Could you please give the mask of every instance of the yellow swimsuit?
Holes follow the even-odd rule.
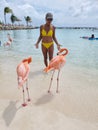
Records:
[[[47,34],[46,29],[45,31],[44,26],[41,33],[42,33],[42,36],[52,37],[53,36],[53,32],[52,27],[50,29]],[[42,42],[42,45],[46,48],[48,49],[53,43],[53,42],[46,43]]]

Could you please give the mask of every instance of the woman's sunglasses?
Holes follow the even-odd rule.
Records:
[[[52,21],[54,19],[47,19],[47,21]]]

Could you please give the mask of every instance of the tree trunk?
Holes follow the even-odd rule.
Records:
[[[5,25],[6,23],[6,14],[4,14],[4,15]]]

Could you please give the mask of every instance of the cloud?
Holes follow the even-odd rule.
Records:
[[[25,25],[25,23],[24,16],[28,16],[27,15],[31,17],[33,22],[31,23],[35,26],[36,25],[44,24],[42,23],[45,22],[45,14],[48,12],[52,12],[54,16],[53,24],[57,25],[58,26],[72,26],[76,25],[87,26],[97,26],[97,22],[98,18],[97,14],[98,10],[97,4],[98,6],[98,0],[78,0],[70,0],[72,1],[66,0],[35,0],[18,0],[20,1],[14,0],[0,0],[0,10],[1,14],[0,15],[0,20],[1,18],[4,22],[4,15],[3,11],[5,6],[7,6],[11,8],[16,16],[20,18]],[[8,20],[7,18],[8,22],[10,22],[9,18]],[[9,17],[11,16],[9,15],[8,15]],[[85,24],[84,22],[85,19]]]

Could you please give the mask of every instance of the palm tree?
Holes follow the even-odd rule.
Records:
[[[17,19],[17,18],[13,13],[10,18],[12,23],[13,25],[14,23]]]
[[[31,23],[32,21],[30,16],[26,16],[28,17],[24,17],[27,25],[28,27],[28,23]]]
[[[10,18],[13,25],[15,21],[20,22],[18,21],[22,21],[18,18],[13,14],[12,14]]]
[[[5,7],[4,9],[4,13],[5,25],[6,23],[6,13],[12,13],[12,9],[8,8],[10,7]]]

